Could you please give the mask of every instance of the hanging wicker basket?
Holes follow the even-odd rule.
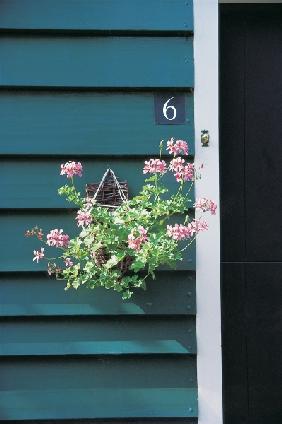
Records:
[[[128,273],[130,267],[133,262],[134,258],[130,256],[126,256],[124,259],[119,262],[116,266],[121,272],[122,276]],[[95,252],[95,258],[94,256],[95,263],[99,266],[103,266],[110,259],[108,254],[105,251],[105,249],[101,248]]]
[[[86,185],[86,190],[87,196],[95,199],[99,205],[104,207],[111,208],[115,208],[121,205],[123,202],[128,200],[128,186],[127,181],[120,182],[113,171],[109,168],[108,168],[102,178],[100,183],[92,183]]]
[[[109,168],[108,168],[99,183],[91,183],[86,185],[86,192],[87,196],[96,200],[98,205],[105,207],[109,209],[114,209],[121,205],[123,202],[128,200],[128,185],[127,181],[120,182],[113,171]],[[94,260],[98,266],[102,266],[110,259],[104,248],[100,248],[95,254]],[[130,256],[126,256],[124,259],[119,262],[116,266],[121,272],[123,277],[128,271],[134,259]]]

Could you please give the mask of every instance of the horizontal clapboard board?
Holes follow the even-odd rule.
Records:
[[[129,354],[139,355],[150,354],[148,355],[175,354],[179,355],[184,354],[195,354],[196,352],[191,349],[184,348],[178,341],[162,339],[160,340],[139,340],[121,341],[117,340],[113,341],[105,341],[69,342],[65,343],[53,342],[45,342],[37,343],[33,342],[29,343],[2,343],[0,347],[0,357],[7,356],[9,357],[14,356],[56,356],[60,355],[65,356],[81,356],[85,355],[89,356],[94,355],[131,355]]]
[[[96,388],[100,387],[109,388],[115,387],[118,381],[120,388],[151,388],[158,387],[163,388],[176,387],[174,388],[194,387],[196,383],[196,358],[192,355],[165,355],[155,355],[135,356],[113,355],[115,356],[70,357],[66,358],[58,356],[44,357],[25,357],[1,358],[0,367],[1,378],[0,383],[0,391],[5,390],[67,389],[73,389],[82,385],[86,388]],[[122,378],[125,374],[127,378]]]
[[[28,238],[24,237],[25,231],[37,225],[47,234],[51,229],[58,228],[62,228],[64,232],[72,236],[78,235],[80,231],[74,223],[75,212],[71,211],[60,212],[58,211],[49,212],[42,210],[40,214],[26,210],[19,213],[13,213],[10,211],[5,214],[0,214],[0,229],[1,233],[0,248],[1,252],[0,265],[0,271],[4,272],[11,271],[42,271],[46,270],[46,264],[42,260],[38,264],[33,261],[33,250],[41,247],[43,243],[33,238]],[[178,263],[177,270],[195,270],[195,242],[191,247],[184,252],[183,261]],[[53,257],[57,249],[45,246],[46,257]]]
[[[159,154],[159,144],[161,140],[167,140],[172,137],[187,140],[190,148],[190,155],[194,155],[194,128],[193,95],[186,92],[186,124],[173,126],[161,125],[155,125],[154,106],[154,98],[153,93],[132,93],[62,92],[55,91],[47,92],[8,91],[4,90],[0,95],[0,111],[2,119],[0,130],[1,143],[0,154],[17,155],[63,155],[67,157],[71,155],[101,155],[105,156],[154,155]]]
[[[31,419],[40,419],[43,415],[45,419],[105,418],[122,418],[155,417],[197,417],[197,389],[193,388],[156,388],[122,389],[118,388],[108,389],[103,388],[95,389],[81,389],[49,390],[42,390],[2,391],[0,394],[0,419],[4,420]]]
[[[87,30],[128,31],[191,31],[193,28],[193,4],[192,0],[121,0],[118,1],[114,0],[55,0],[25,0],[1,0],[0,7],[0,29],[27,30],[79,30],[83,31]]]
[[[0,371],[1,375],[0,384],[0,419],[5,420],[28,419],[44,419],[93,418],[122,418],[123,423],[128,422],[124,417],[132,418],[136,417],[197,417],[196,360],[193,356],[172,356],[140,356],[137,361],[135,356],[79,357],[66,359],[62,357],[24,357],[2,358],[0,362]],[[114,396],[114,392],[119,393],[119,397]],[[142,423],[147,420],[143,418]]]
[[[0,323],[1,336],[6,340],[1,345],[0,355],[21,356],[54,355],[87,355],[138,354],[194,354],[196,350],[196,340],[193,330],[195,322],[195,318],[191,316],[183,317],[151,317],[149,326],[147,316],[120,316],[118,317],[58,317],[54,319],[45,317],[34,320],[30,318],[20,319],[14,318],[6,319]]]
[[[156,272],[156,280],[147,282],[147,291],[135,289],[132,300],[122,301],[120,294],[100,288],[95,291],[84,289],[64,291],[65,283],[48,277],[45,273],[9,274],[0,274],[0,316],[10,317],[15,316],[60,316],[125,315],[188,315],[196,313],[195,300],[195,272],[176,272]]]
[[[60,165],[66,161],[66,159],[30,159],[24,158],[15,160],[3,158],[0,162],[0,189],[1,195],[0,204],[2,208],[15,209],[21,209],[25,208],[36,209],[45,209],[68,208],[72,205],[63,198],[57,194],[58,188],[68,182],[66,177],[60,175]],[[148,175],[143,175],[144,160],[150,158],[131,158],[126,159],[117,158],[99,159],[92,159],[76,157],[71,156],[71,160],[81,161],[83,168],[83,177],[75,179],[75,185],[84,197],[86,183],[98,183],[101,179],[106,169],[110,167],[121,181],[128,181],[129,199],[137,195],[142,188]],[[163,178],[163,184],[170,190],[169,195],[177,192],[179,185],[176,181],[172,173],[168,172]],[[191,191],[190,200],[187,204],[187,209],[193,207],[194,201],[194,191],[191,187],[191,184],[186,184],[185,191]]]
[[[174,355],[170,356],[140,356],[137,361],[135,356],[75,357],[66,359],[62,357],[25,357],[1,358],[0,369],[1,376],[0,385],[1,393],[6,392],[1,404],[1,418],[14,419],[22,413],[21,407],[16,408],[11,412],[9,398],[26,399],[26,405],[30,405],[26,418],[30,419],[38,414],[36,392],[49,393],[54,390],[63,404],[68,400],[72,404],[72,393],[82,388],[86,391],[94,391],[97,397],[97,390],[102,390],[104,396],[114,391],[124,390],[129,395],[126,402],[130,409],[136,405],[144,402],[145,398],[136,396],[147,390],[154,394],[159,391],[159,395],[162,402],[166,401],[166,390],[171,390],[170,395],[178,397],[183,389],[188,389],[181,410],[186,406],[184,417],[197,411],[188,410],[195,407],[196,387],[196,361],[194,356],[187,356],[183,355],[177,356],[177,361]],[[175,413],[179,413],[179,398],[174,401],[171,397],[171,417]],[[56,416],[55,403],[47,404],[50,416]],[[164,416],[165,411],[158,402],[154,408],[161,408],[153,412],[157,415]],[[117,410],[117,415],[116,419],[122,416],[127,416],[125,410],[121,411],[121,405]],[[88,400],[83,404],[88,412],[91,407],[93,399]],[[106,417],[108,413],[106,406],[103,401],[99,408],[100,414],[104,407]],[[60,411],[60,416],[63,416],[63,407]],[[189,396],[190,391],[194,392],[193,396]],[[147,401],[144,406],[145,411],[147,407]]]
[[[5,87],[80,87],[85,88],[98,87],[102,88],[173,87],[188,88],[193,86],[193,49],[192,38],[180,37],[166,37],[165,42],[163,37],[120,37],[62,36],[30,36],[2,35],[0,46],[1,65],[0,86]]]

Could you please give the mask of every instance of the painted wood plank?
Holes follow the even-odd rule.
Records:
[[[75,226],[74,221],[75,213],[70,211],[62,213],[56,212],[52,213],[42,210],[41,213],[24,212],[17,214],[10,211],[5,214],[1,214],[0,219],[0,229],[1,233],[0,246],[1,253],[0,264],[0,272],[19,271],[46,271],[45,262],[41,261],[37,264],[32,261],[33,257],[33,250],[42,246],[39,241],[32,238],[27,238],[23,236],[27,229],[37,225],[42,228],[45,234],[53,228],[62,228],[64,232],[72,236],[79,234],[79,229]],[[183,261],[177,264],[177,270],[195,270],[195,242],[185,253]],[[53,257],[54,253],[57,249],[45,246],[46,257]]]
[[[60,176],[60,164],[65,162],[67,159],[27,159],[25,158],[16,160],[3,158],[0,162],[0,187],[1,197],[0,202],[1,208],[17,209],[26,208],[44,209],[45,208],[69,208],[70,204],[64,199],[56,194],[59,187],[65,184],[67,180],[65,176]],[[122,181],[128,181],[129,193],[130,198],[138,194],[144,184],[147,176],[143,174],[144,160],[150,157],[143,158],[121,159],[122,158],[108,159],[88,159],[77,157],[71,157],[72,160],[80,160],[83,166],[83,178],[76,178],[75,184],[77,188],[81,193],[85,193],[85,187],[86,183],[95,182],[99,182],[108,166],[110,167]],[[170,190],[170,194],[177,192],[179,185],[171,172],[164,175],[163,182]],[[187,208],[192,208],[194,203],[194,191],[192,188],[191,193],[191,201],[187,204]],[[191,186],[187,184],[187,191]],[[167,159],[168,164],[171,158]]]
[[[115,419],[117,418],[103,419],[91,419],[91,424],[146,424],[150,424],[150,418],[142,418],[121,418]],[[154,418],[154,424],[198,424],[198,419],[189,417],[190,418],[165,418],[165,420],[162,418],[158,419]],[[25,424],[41,424],[42,421],[34,420],[25,420]],[[82,424],[82,419],[71,419],[71,424]],[[60,424],[68,424],[68,420],[60,420]],[[54,421],[46,421],[46,419],[44,424],[53,424]]]
[[[1,378],[0,383],[0,390],[7,390],[11,392],[26,390],[31,391],[52,390],[61,391],[80,388],[93,390],[106,389],[125,389],[129,390],[142,389],[168,389],[172,388],[176,389],[195,388],[197,379],[196,374],[196,358],[192,356],[179,355],[176,360],[175,356],[144,356],[140,355],[137,361],[135,356],[75,357],[70,357],[66,360],[62,357],[31,357],[1,358],[0,367]]]
[[[192,355],[150,355],[131,356],[117,355],[98,357],[62,357],[25,357],[1,358],[0,367],[1,378],[0,383],[0,390],[24,390],[73,389],[81,387],[92,389],[101,387],[108,388],[155,388],[159,387],[166,388],[175,388],[196,387],[197,382],[196,369],[196,357]],[[125,374],[127,378],[120,378]]]
[[[0,394],[0,419],[4,420],[29,419],[58,419],[91,418],[160,417],[197,417],[197,390],[193,388],[180,389],[178,388],[132,389],[105,389],[101,388],[96,390],[82,389],[49,390],[33,391],[24,390],[18,391],[2,391]]]
[[[162,355],[175,354],[179,355],[188,354],[195,354],[192,349],[188,350],[175,340],[147,340],[138,340],[122,341],[114,340],[116,341],[80,342],[75,342],[61,343],[57,342],[39,343],[2,343],[0,346],[0,357],[7,356],[69,356],[98,355],[140,355],[144,354],[153,355]]]
[[[282,28],[281,24],[282,14],[282,4],[273,5],[267,4],[258,9],[254,17],[252,10],[248,10],[247,20],[245,25],[246,31],[245,35],[248,52],[245,56],[245,70],[244,77],[245,87],[244,108],[245,112],[244,119],[244,153],[241,157],[245,164],[244,175],[244,187],[245,201],[244,205],[245,247],[245,260],[249,262],[281,262],[282,248],[279,235],[282,230],[281,218],[282,206],[281,191],[282,173],[280,160],[282,153],[282,145],[278,142],[282,137],[281,113],[282,109],[281,97],[282,87],[281,73],[282,69]],[[251,412],[250,417],[255,420],[258,415],[263,420],[267,419],[267,413],[258,414]],[[280,405],[277,414],[270,415],[270,420],[279,421],[281,417]],[[275,410],[275,406],[267,402],[270,413]],[[261,226],[264,225],[264,235],[260,236]],[[257,411],[263,411],[263,407]]]
[[[29,155],[62,155],[69,157],[69,155],[106,155],[108,160],[110,155],[147,155],[158,154],[160,140],[167,140],[173,137],[188,140],[190,148],[190,154],[194,155],[194,130],[193,95],[186,92],[186,123],[182,125],[156,125],[154,114],[154,96],[152,92],[133,93],[63,92],[54,91],[50,92],[10,91],[3,90],[0,94],[0,111],[2,119],[2,124],[0,128],[0,138],[6,141],[0,144],[0,153],[4,154]]]
[[[13,318],[2,320],[0,326],[2,343],[11,346],[5,348],[6,352],[18,351],[22,355],[32,355],[32,350],[29,346],[38,347],[39,355],[43,348],[47,352],[60,355],[64,352],[83,353],[109,353],[125,352],[138,354],[152,351],[151,353],[160,353],[169,347],[168,353],[196,353],[195,328],[195,317],[155,317],[150,319],[140,316],[120,316],[116,317],[76,318],[72,317],[48,319],[39,318],[35,320],[31,318],[19,319]],[[170,341],[167,345],[164,340]]]
[[[222,320],[223,324],[222,331],[222,356],[223,372],[224,414],[226,421],[241,422],[247,422],[248,418],[248,366],[247,345],[246,322],[246,295],[244,269],[244,265],[240,263],[224,263],[221,268],[221,290]],[[236,362],[234,359],[234,352],[236,352]]]
[[[183,87],[193,87],[193,49],[192,38],[174,37],[93,37],[86,36],[78,37],[51,37],[39,36],[35,38],[24,36],[9,36],[5,35],[1,38],[0,53],[2,59],[1,66],[0,86],[69,87]]]
[[[154,31],[163,30],[168,31],[193,30],[193,4],[192,0],[122,0],[117,1],[113,0],[59,0],[47,0],[49,1],[39,0],[1,0],[0,7],[0,29],[27,29],[32,30],[41,29],[54,30],[58,29],[67,30],[149,30]]]
[[[222,246],[221,253],[223,261],[232,262],[244,260],[245,252],[245,233],[246,229],[245,218],[245,211],[246,203],[244,186],[245,182],[245,163],[243,159],[245,154],[245,106],[245,85],[246,83],[244,74],[245,48],[246,39],[245,34],[246,25],[242,25],[243,16],[241,19],[230,16],[222,16],[222,25],[220,33],[220,48],[222,57],[224,57],[224,63],[220,72],[220,82],[221,86],[220,93],[220,137],[221,141],[220,146],[220,165],[222,178],[220,184],[221,194],[221,240]],[[234,156],[242,158],[242,160],[236,160]],[[228,143],[223,141],[228,139]],[[232,44],[232,50],[229,48]],[[238,418],[239,421],[242,417]]]
[[[80,316],[105,315],[190,315],[196,314],[195,295],[195,273],[179,272],[158,272],[154,281],[148,281],[146,291],[135,289],[132,300],[122,301],[120,294],[100,288],[94,291],[83,289],[76,291],[72,290],[64,291],[64,281],[57,281],[44,274],[32,273],[28,275],[0,274],[0,316],[69,316],[76,315]]]
[[[271,422],[278,424],[281,418],[281,403],[282,389],[281,385],[282,369],[281,359],[282,351],[281,339],[282,335],[282,325],[281,304],[282,300],[281,281],[281,274],[282,268],[281,263],[267,263],[249,263],[244,265],[245,269],[245,285],[244,289],[245,309],[245,321],[241,324],[245,326],[245,334],[248,367],[247,371],[248,385],[249,415],[253,422],[262,422],[268,420]],[[269,23],[269,30],[275,22],[278,33],[282,35],[280,22],[276,21],[277,16],[273,11],[272,18]],[[264,25],[263,13],[261,18],[256,25]],[[263,34],[267,35],[265,29]],[[256,30],[260,31],[257,26]]]

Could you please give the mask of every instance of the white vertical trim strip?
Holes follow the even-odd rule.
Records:
[[[221,344],[221,316],[220,293],[220,224],[218,207],[216,216],[205,217],[209,223],[209,231],[200,235],[197,240],[197,278],[196,283],[197,289],[196,293],[197,299],[197,340],[198,352],[197,361],[199,408],[199,424],[222,424],[222,367]],[[215,201],[219,205],[219,152],[218,139],[219,135],[218,112],[218,0],[194,0],[194,49],[195,71],[195,95],[194,99],[195,109],[195,162],[197,166],[203,163],[202,178],[196,182],[196,197],[207,197]],[[210,147],[201,147],[200,136],[203,129],[210,131]]]

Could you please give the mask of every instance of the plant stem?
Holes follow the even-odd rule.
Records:
[[[194,241],[196,239],[196,235],[184,248],[180,250],[182,252],[186,250]]]
[[[156,191],[155,196],[155,200],[156,202],[159,198],[158,189],[158,176],[156,172],[155,174],[155,189]]]
[[[187,192],[188,195],[194,185],[194,181],[191,181],[190,187],[189,188]]]
[[[183,189],[184,181],[182,180],[181,179],[180,184],[178,190],[176,194],[177,195],[181,193]]]
[[[162,139],[159,146],[160,148],[160,158],[161,160],[162,152],[163,145],[163,141]]]

